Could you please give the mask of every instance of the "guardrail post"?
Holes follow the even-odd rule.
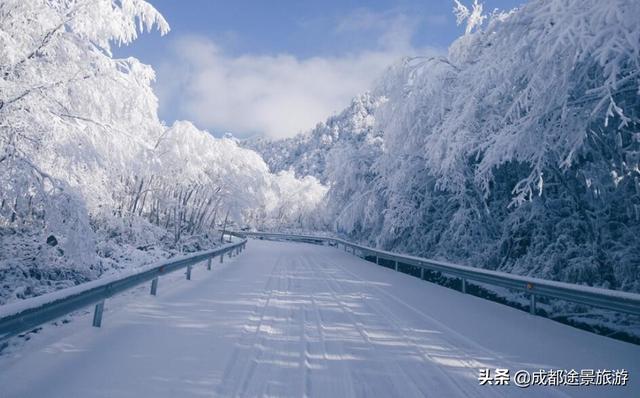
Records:
[[[212,265],[212,259],[211,257],[207,259],[207,270],[209,270],[210,272]]]
[[[424,267],[421,267],[420,270],[420,279],[423,280],[424,280],[424,269],[425,271]]]
[[[158,277],[157,277],[152,280],[152,282],[150,292],[151,295],[156,296],[157,292],[158,282]]]
[[[95,327],[101,327],[102,318],[104,307],[104,305],[105,301],[103,300],[96,304],[95,306],[93,319],[92,326]]]
[[[398,271],[398,261],[396,260],[394,260],[394,267],[395,271]]]
[[[380,263],[379,262],[379,258],[376,254],[376,264],[379,265]]]
[[[461,278],[461,292],[464,294],[466,294],[466,280],[465,278]]]
[[[536,297],[534,293],[530,294],[530,314],[532,315],[536,315]]]
[[[220,263],[223,263],[224,253],[221,253],[220,256]]]
[[[188,264],[186,274],[186,278],[187,280],[191,280],[191,273],[192,267],[193,266],[189,265]]]

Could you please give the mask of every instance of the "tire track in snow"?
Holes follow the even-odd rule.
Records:
[[[268,387],[265,383],[257,383],[253,380],[256,375],[263,379],[278,381],[278,378],[264,377],[271,374],[271,368],[267,368],[262,372],[256,372],[256,368],[260,367],[260,362],[266,352],[273,349],[272,345],[276,342],[275,341],[270,345],[268,336],[274,335],[277,331],[275,323],[278,319],[278,306],[274,304],[282,294],[284,281],[283,274],[282,261],[278,261],[275,268],[278,271],[275,276],[276,284],[276,288],[271,290],[269,299],[264,308],[264,312],[259,326],[253,336],[254,341],[251,350],[251,354],[241,378],[241,382],[238,389],[234,391],[233,397],[260,396],[265,396],[267,391]],[[261,394],[252,393],[252,388],[262,388]],[[269,316],[265,314],[275,309],[276,313]]]
[[[238,391],[250,374],[249,368],[257,354],[255,354],[257,338],[264,323],[265,319],[265,315],[270,303],[273,299],[275,290],[273,285],[279,265],[282,260],[282,255],[277,258],[266,282],[263,291],[264,297],[260,300],[265,301],[263,305],[256,303],[253,314],[249,318],[249,322],[243,326],[243,334],[236,346],[222,376],[222,382],[218,389],[218,395],[234,397],[238,396]],[[257,321],[256,325],[251,324]]]
[[[361,291],[359,293],[362,303],[380,318],[384,320],[390,329],[394,331],[395,335],[401,336],[403,341],[411,342],[409,346],[419,357],[426,359],[432,369],[435,369],[450,382],[449,385],[462,395],[456,393],[456,396],[485,397],[505,396],[502,391],[471,384],[462,384],[437,362],[431,354],[424,348],[420,338],[415,335],[411,335],[403,328],[399,326],[402,321],[399,317],[390,310],[379,300],[372,299],[366,300],[366,296],[375,297],[375,294],[365,294]],[[369,292],[374,288],[378,293],[382,290],[369,282],[362,279],[338,264],[332,264],[338,269],[353,278]],[[473,362],[463,351],[462,355],[467,359],[464,363],[468,369],[477,369],[477,361]],[[450,345],[446,347],[449,351],[460,355],[460,350]],[[414,373],[402,369],[407,374]],[[329,277],[335,280],[331,275]],[[437,343],[441,345],[442,341]]]
[[[499,389],[480,386],[475,381],[482,356],[499,359],[498,355],[435,320],[391,293],[369,281],[363,279],[332,258],[303,249],[299,253],[280,254],[265,284],[264,293],[244,329],[244,334],[226,368],[219,392],[221,396],[243,397],[248,396],[363,396],[384,394],[398,396],[451,396],[492,397],[509,395],[514,389]],[[403,318],[392,309],[394,304],[414,314],[439,334],[425,336],[418,334],[424,327],[412,327],[413,321]],[[548,389],[547,396],[567,395]],[[474,380],[467,383],[460,382],[465,375]],[[439,352],[431,353],[429,347],[439,347]],[[448,364],[447,360],[457,362],[455,368]],[[333,331],[327,342],[326,330]],[[470,347],[472,355],[460,347]]]
[[[318,384],[325,388],[325,392],[326,396],[347,396],[351,397],[356,396],[351,377],[351,373],[344,359],[345,355],[343,342],[339,341],[334,345],[338,351],[334,353],[330,352],[324,330],[323,319],[322,312],[323,306],[319,305],[317,296],[318,290],[318,280],[317,273],[312,265],[303,258],[303,262],[307,267],[308,272],[313,275],[313,278],[308,278],[315,282],[315,286],[308,290],[310,298],[311,310],[313,314],[313,324],[317,332],[318,342],[321,348],[320,358],[316,361],[312,361],[311,349],[308,348],[307,356],[309,359],[309,366],[311,366],[311,362],[318,362],[317,366],[322,367],[324,365],[326,370],[330,370],[329,365],[337,363],[339,370],[337,376],[332,379],[325,382],[326,385],[322,385],[322,381],[318,379]],[[312,396],[313,386],[310,378],[307,392],[308,396]],[[325,305],[323,310],[327,310]],[[326,387],[330,387],[327,392]]]
[[[468,350],[461,350],[460,347],[465,345],[476,350],[484,355],[492,357],[494,361],[499,360],[501,368],[518,369],[522,368],[522,364],[516,363],[495,352],[489,350],[480,344],[455,330],[450,328],[422,311],[382,288],[368,281],[361,278],[353,272],[348,270],[344,266],[334,263],[335,266],[365,286],[369,291],[374,290],[391,300],[404,307],[428,322],[437,326],[437,329],[445,333],[440,334],[445,340],[437,342],[442,345],[446,345],[446,349],[451,352],[455,352],[461,357],[465,357],[463,363],[470,369],[479,369],[478,360],[471,358]],[[393,327],[403,333],[427,359],[434,362],[434,357],[422,348],[422,344],[418,344],[419,337],[409,335],[396,325],[403,322],[401,318],[393,311],[378,303],[377,308],[385,313],[383,317],[395,320],[390,323]],[[475,391],[470,396],[481,396],[494,397],[497,395],[504,396],[508,396],[512,394],[514,390],[503,390],[482,388],[482,386],[477,385]],[[549,387],[544,392],[543,396],[550,397],[560,397],[567,398],[571,396],[555,388]],[[447,377],[453,377],[444,369],[438,365]],[[454,337],[460,341],[453,341],[451,337]],[[466,344],[460,344],[461,341]]]
[[[376,359],[376,364],[386,368],[387,372],[378,372],[378,378],[374,380],[364,378],[361,380],[355,380],[357,385],[362,388],[368,387],[368,383],[375,381],[377,382],[383,380],[383,375],[393,375],[388,379],[393,391],[375,391],[365,389],[363,396],[370,393],[379,394],[386,394],[394,396],[414,396],[418,397],[425,396],[425,392],[420,389],[415,380],[411,377],[394,361],[385,360],[377,346],[371,341],[363,323],[359,321],[357,316],[352,309],[339,298],[339,295],[345,295],[344,288],[341,293],[335,288],[342,285],[325,271],[321,265],[307,258],[312,268],[323,276],[320,279],[324,281],[329,292],[333,299],[347,316],[352,326],[360,336],[362,340],[368,348],[367,352],[372,354]],[[402,378],[404,380],[397,380],[396,377]],[[354,396],[360,395],[354,391]],[[408,391],[400,386],[410,389]],[[353,383],[353,374],[351,378]]]

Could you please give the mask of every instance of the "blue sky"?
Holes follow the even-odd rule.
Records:
[[[451,42],[464,32],[463,26],[457,26],[452,12],[453,1],[416,0],[384,1],[326,0],[322,1],[280,0],[276,1],[148,0],[162,13],[171,26],[171,32],[162,38],[158,33],[144,34],[134,44],[113,50],[116,56],[134,56],[153,66],[157,73],[155,89],[160,101],[160,117],[169,124],[178,119],[187,119],[217,135],[230,132],[239,137],[262,135],[272,138],[282,138],[313,128],[315,124],[345,107],[352,97],[370,88],[385,68],[405,55],[443,53]],[[515,0],[488,0],[483,2],[485,13],[497,8],[505,10],[523,3]],[[470,5],[471,0],[462,0],[463,4]]]

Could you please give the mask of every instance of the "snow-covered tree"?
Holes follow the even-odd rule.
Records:
[[[139,29],[158,27],[163,33],[169,29],[165,21],[146,1],[87,1],[6,0],[0,3],[0,184],[0,225],[26,228],[31,224],[39,224],[43,236],[54,236],[67,257],[76,251],[75,264],[93,263],[92,258],[84,259],[80,255],[90,253],[91,236],[86,207],[94,210],[114,200],[114,176],[120,177],[136,163],[144,161],[144,141],[157,132],[156,102],[149,85],[154,76],[152,70],[134,59],[116,60],[110,56],[110,42],[128,43],[135,39]]]
[[[298,180],[287,175],[272,175],[258,154],[238,146],[234,139],[218,139],[186,122],[178,122],[168,128],[159,121],[157,113],[158,101],[151,88],[154,71],[134,58],[114,59],[110,45],[129,44],[141,31],[156,28],[162,33],[168,32],[168,24],[151,5],[141,0],[5,0],[0,3],[0,249],[0,280],[8,281],[0,291],[0,300],[20,298],[95,278],[108,269],[136,265],[183,250],[197,250],[210,247],[219,236],[217,229],[233,222],[239,225],[256,222],[266,225],[300,224],[310,208],[320,201],[325,189],[313,178]],[[270,217],[277,217],[277,223],[271,222]]]
[[[340,171],[327,181],[331,187],[327,201],[335,208],[342,209],[335,222],[340,231],[385,247],[482,266],[533,275],[632,290],[640,290],[637,266],[640,256],[640,165],[639,111],[640,107],[640,27],[635,19],[640,12],[640,3],[631,0],[591,1],[534,0],[512,11],[484,16],[478,1],[469,8],[456,1],[456,11],[460,22],[467,21],[466,33],[452,44],[446,57],[408,59],[388,70],[373,94],[388,99],[375,113],[375,128],[382,132],[383,145],[372,163],[348,162],[357,152],[349,150],[329,161],[325,168]],[[340,182],[353,175],[356,182]]]
[[[328,180],[327,171],[327,159],[333,150],[355,145],[357,147],[359,142],[365,142],[369,136],[380,136],[379,132],[375,132],[373,128],[375,120],[373,114],[384,100],[369,93],[365,93],[354,98],[349,106],[339,114],[317,124],[315,128],[308,132],[291,138],[275,141],[258,138],[251,139],[241,142],[242,145],[256,151],[262,155],[272,172],[279,172],[285,170],[292,169],[297,177],[314,176],[324,183]]]

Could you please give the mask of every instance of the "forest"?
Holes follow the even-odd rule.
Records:
[[[632,1],[533,1],[511,12],[483,15],[481,4],[469,9],[458,3],[457,15],[467,32],[450,46],[447,56],[408,58],[390,68],[370,92],[355,99],[350,107],[306,134],[287,140],[272,142],[258,140],[245,144],[261,153],[273,170],[293,169],[299,176],[311,174],[330,187],[322,206],[327,227],[333,232],[379,247],[501,271],[636,292],[640,291],[640,127],[640,28],[632,15],[640,11],[640,4]]]
[[[512,11],[485,13],[477,1],[468,7],[455,1],[455,15],[466,31],[442,55],[406,58],[391,66],[369,91],[355,97],[349,107],[303,134],[283,140],[219,138],[185,120],[166,125],[159,119],[153,69],[134,58],[118,59],[112,55],[112,46],[129,44],[145,31],[169,32],[168,22],[146,1],[4,0],[0,8],[0,304],[30,297],[181,253],[202,250],[219,243],[221,228],[328,233],[380,248],[493,270],[640,293],[640,24],[640,3],[633,0],[595,1],[533,0]]]
[[[142,31],[156,29],[163,35],[170,29],[166,21],[150,4],[140,0],[113,2],[108,0],[90,1],[9,0],[0,2],[0,213],[0,304],[70,286],[179,253],[203,250],[220,243],[220,230],[231,224],[269,228],[305,222],[308,212],[321,200],[326,189],[313,177],[296,179],[287,170],[273,175],[257,153],[240,147],[234,138],[217,138],[184,120],[167,127],[158,118],[158,100],[151,87],[155,71],[133,58],[115,59],[110,47],[131,43]]]

